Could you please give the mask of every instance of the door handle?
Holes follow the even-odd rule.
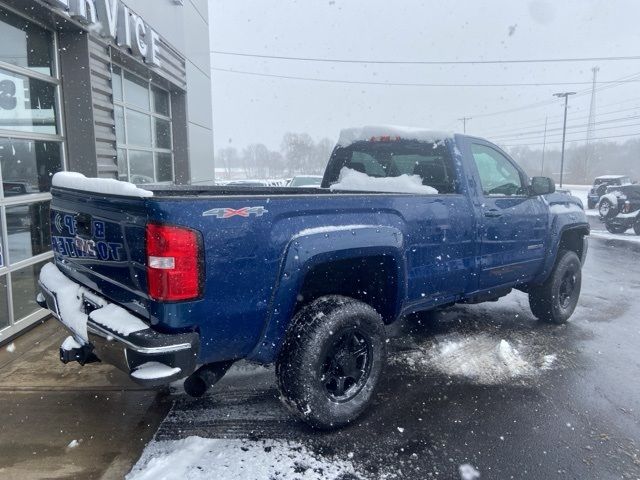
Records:
[[[501,211],[497,209],[489,209],[491,210],[487,210],[484,212],[484,216],[487,217],[494,218],[501,217],[502,215]]]

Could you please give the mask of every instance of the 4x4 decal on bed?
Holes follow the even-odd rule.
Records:
[[[249,217],[250,215],[254,215],[258,217],[268,212],[264,206],[255,206],[253,207],[244,207],[239,209],[227,208],[216,208],[208,210],[203,212],[202,216],[213,216],[224,219],[230,218],[236,216],[245,217]]]

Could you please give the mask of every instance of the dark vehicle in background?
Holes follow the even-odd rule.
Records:
[[[595,178],[594,181],[593,186],[590,190],[587,197],[587,208],[591,209],[595,208],[601,197],[606,193],[608,186],[620,186],[632,183],[630,177],[623,175],[604,175]]]
[[[600,216],[607,230],[612,233],[622,233],[633,227],[635,234],[640,235],[640,185],[634,184],[617,186],[611,186],[607,188],[605,193],[600,200],[598,207]]]

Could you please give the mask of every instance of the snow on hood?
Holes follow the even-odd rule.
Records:
[[[339,181],[331,185],[330,190],[337,190],[380,192],[401,193],[436,194],[439,192],[434,188],[422,184],[422,178],[418,175],[409,175],[405,174],[395,177],[371,177],[364,173],[344,167],[340,171]]]
[[[449,132],[432,130],[424,128],[387,125],[372,125],[370,126],[358,127],[343,129],[340,133],[338,145],[343,146],[347,146],[358,141],[368,141],[373,137],[385,136],[396,137],[406,140],[414,140],[431,143],[451,138],[453,138],[454,132]]]
[[[75,172],[58,172],[53,176],[52,183],[54,187],[67,188],[105,194],[143,198],[153,196],[153,192],[139,188],[135,185],[131,183],[113,179],[95,178],[86,178],[83,174]]]

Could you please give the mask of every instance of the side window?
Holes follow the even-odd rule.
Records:
[[[519,171],[517,169],[508,158],[493,148],[479,144],[472,144],[472,152],[479,174],[484,195],[499,196],[523,195],[525,191]]]

